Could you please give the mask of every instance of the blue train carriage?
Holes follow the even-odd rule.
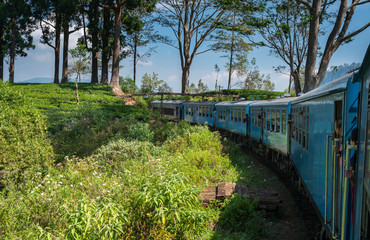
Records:
[[[358,110],[358,100],[359,84],[355,82],[354,72],[320,87],[293,100],[291,104],[290,155],[293,162],[319,214],[328,235],[334,238],[340,236],[346,227],[342,225],[342,221],[346,222],[346,210],[344,210],[343,199],[348,196],[348,191],[344,186],[344,160],[346,156],[346,149],[344,146],[357,124],[356,118]]]
[[[355,192],[350,193],[348,200],[349,204],[346,206],[351,206],[351,194],[354,194],[354,209],[347,209],[347,219],[351,218],[352,211],[354,215],[352,225],[349,220],[347,222],[346,235],[346,239],[370,239],[370,44],[366,53],[366,54],[356,78],[360,85],[360,95],[358,131],[358,142],[356,150],[357,164],[355,175],[356,182],[346,180],[345,184],[352,187],[353,183],[355,187]]]
[[[206,122],[209,126],[213,126],[214,122],[214,108],[215,102],[211,101],[203,101],[193,102],[189,101],[183,103],[183,112],[184,120],[189,122],[196,123],[205,124]]]
[[[289,135],[288,123],[290,112],[290,106],[293,99],[296,99],[293,97],[285,97],[277,99],[260,101],[252,103],[249,110],[250,137],[255,140],[258,141],[279,153],[287,156],[289,147],[288,140],[288,133]]]
[[[184,101],[182,100],[156,100],[151,103],[152,109],[154,111],[158,111],[160,112],[162,116],[168,117],[170,120],[175,121],[181,120],[183,119],[182,110]]]
[[[253,102],[251,101],[230,101],[228,102],[220,102],[215,105],[216,115],[215,121],[216,127],[227,130],[231,132],[238,133],[238,134],[247,135],[247,131],[248,127],[247,122],[247,118],[249,109],[249,105]]]

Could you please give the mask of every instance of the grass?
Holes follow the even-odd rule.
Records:
[[[261,186],[265,184],[257,172],[249,168],[253,163],[252,159],[246,158],[239,145],[222,138],[218,132],[212,132],[205,126],[193,126],[184,122],[174,124],[162,119],[151,120],[148,112],[139,107],[126,107],[121,100],[112,96],[110,87],[103,85],[81,84],[81,95],[82,103],[78,106],[73,104],[73,87],[69,84],[62,85],[48,84],[13,84],[9,88],[19,91],[46,116],[47,132],[43,137],[50,141],[56,156],[54,160],[55,165],[46,167],[35,165],[23,170],[22,175],[6,170],[1,173],[2,188],[0,195],[0,235],[7,239],[123,239],[235,239],[238,235],[250,239],[260,239],[267,236],[263,222],[264,216],[255,209],[255,204],[245,199],[235,197],[225,202],[204,209],[197,198],[204,186],[214,186],[220,181],[244,182],[251,186]]]

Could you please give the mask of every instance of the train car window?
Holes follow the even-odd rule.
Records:
[[[270,113],[270,109],[267,109],[266,126],[267,124],[266,130],[269,131],[271,127],[271,119],[270,115],[271,117]]]
[[[237,122],[238,120],[238,110],[236,107],[234,110],[234,121]]]
[[[271,127],[270,131],[274,131],[275,129],[275,109],[271,109]]]
[[[301,144],[302,144],[302,126],[301,128],[302,120],[302,108],[300,108],[302,107],[298,108],[298,143]]]
[[[240,109],[239,114],[239,122],[242,122],[243,118],[244,114],[243,116],[243,109]]]
[[[286,134],[286,109],[282,109],[282,125],[281,130],[282,134],[286,135],[284,134]]]
[[[246,110],[244,109],[242,109],[242,120],[244,123],[243,119],[246,118]]]
[[[209,108],[209,112],[210,110],[209,115],[211,117],[213,117],[213,110],[210,106]]]
[[[309,136],[309,106],[307,106],[306,109],[306,148],[308,151]]]
[[[276,128],[275,132],[280,132],[280,109],[276,109]]]
[[[206,117],[209,117],[210,115],[210,107],[206,107]]]
[[[231,108],[231,113],[230,111],[231,115],[231,121],[233,121],[234,117],[234,110],[235,109]]]

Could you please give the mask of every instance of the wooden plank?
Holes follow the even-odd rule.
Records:
[[[201,201],[205,203],[210,203],[211,201],[216,199],[216,192],[217,188],[215,187],[205,187],[205,189],[204,191],[200,193],[200,197],[198,197],[199,201]]]
[[[234,192],[235,190],[236,183],[228,182],[220,182],[218,185],[217,190],[217,194],[216,198],[219,199],[230,198]]]

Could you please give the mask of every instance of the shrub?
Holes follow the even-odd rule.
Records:
[[[43,166],[48,166],[53,160],[53,151],[49,141],[46,138],[46,123],[45,119],[38,110],[33,107],[29,100],[22,96],[20,92],[11,90],[7,84],[0,82],[0,144],[1,148],[0,155],[0,170],[4,169],[8,171],[13,170],[24,170],[30,167]]]
[[[257,211],[256,207],[258,203],[257,201],[252,202],[247,198],[241,197],[236,194],[230,199],[226,200],[224,209],[222,211],[216,227],[218,231],[223,230],[221,231],[238,232],[243,232],[248,233],[249,239],[262,239],[266,234],[266,230],[263,221],[263,217],[262,213]]]

